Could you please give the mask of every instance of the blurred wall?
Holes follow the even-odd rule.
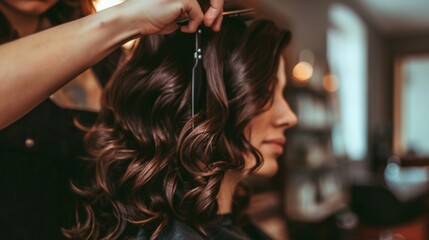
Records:
[[[292,41],[294,49],[293,50],[296,54],[305,49],[309,49],[314,53],[316,61],[322,61],[326,63],[327,55],[327,32],[329,25],[329,9],[332,4],[339,3],[345,4],[354,9],[361,18],[367,27],[368,45],[368,118],[368,156],[372,156],[376,148],[375,135],[380,135],[382,131],[387,125],[391,124],[392,108],[391,110],[392,86],[388,78],[390,70],[389,65],[389,51],[386,45],[386,40],[371,24],[366,18],[362,8],[352,0],[321,0],[317,1],[307,0],[286,0],[288,1],[277,0],[283,2],[284,6],[285,21],[288,21],[293,33],[293,37]],[[367,161],[352,164],[360,165],[363,168],[371,167]],[[295,63],[298,57],[295,56]]]

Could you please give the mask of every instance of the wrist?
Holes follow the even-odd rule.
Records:
[[[134,22],[128,16],[126,11],[123,6],[123,4],[119,4],[119,5],[106,9],[96,14],[100,16],[99,17],[97,23],[97,27],[103,34],[107,41],[111,42],[112,45],[115,46],[121,45],[128,41],[138,37],[142,35],[136,27]]]

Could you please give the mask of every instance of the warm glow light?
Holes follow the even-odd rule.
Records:
[[[335,75],[331,74],[326,74],[323,79],[323,83],[322,83],[324,88],[327,92],[331,92],[332,93],[338,90],[338,82]]]
[[[297,83],[300,84],[304,84],[308,83],[313,74],[313,66],[309,63],[304,61],[300,61],[302,62],[297,63],[293,69],[293,76]]]
[[[125,0],[96,0],[95,3],[95,7],[97,11],[101,11],[102,10],[111,7],[120,3],[124,1]]]

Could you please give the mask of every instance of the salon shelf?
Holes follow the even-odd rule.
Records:
[[[310,94],[315,97],[317,97],[323,99],[330,97],[330,93],[326,92],[327,91],[320,90],[307,86],[300,86],[293,85],[286,87],[286,89],[285,91],[287,99],[289,97],[287,96],[293,95],[306,94]]]
[[[318,167],[308,167],[298,166],[293,168],[293,170],[288,170],[286,171],[289,176],[287,177],[293,177],[297,175],[301,177],[314,177],[338,170],[338,166],[335,164],[324,164]]]
[[[402,156],[401,159],[401,166],[405,167],[410,166],[429,166],[429,157],[411,156]]]
[[[332,131],[331,127],[310,127],[302,126],[298,125],[289,131],[295,134],[318,135],[316,136],[330,136]]]

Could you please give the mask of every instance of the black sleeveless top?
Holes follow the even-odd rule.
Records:
[[[208,229],[207,230],[207,236],[202,236],[190,226],[183,222],[182,221],[174,220],[172,222],[161,234],[157,239],[160,240],[229,240],[272,240],[272,238],[265,233],[255,225],[250,222],[241,226],[238,226],[234,224],[230,215],[222,215],[218,224]],[[142,227],[139,232],[136,240],[149,240],[149,238],[146,234],[145,230]]]

